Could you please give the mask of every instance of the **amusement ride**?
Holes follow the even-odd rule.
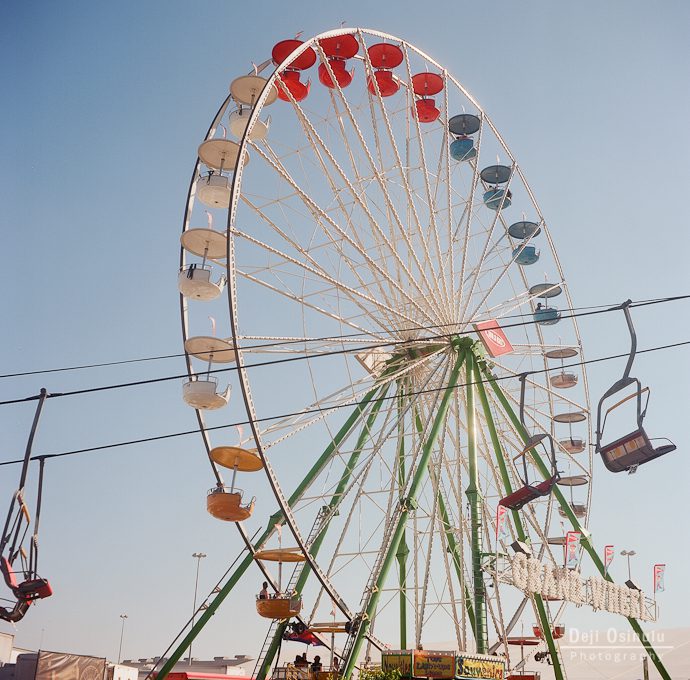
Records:
[[[547,223],[515,157],[480,104],[445,67],[406,41],[375,30],[345,27],[305,39],[279,40],[267,57],[236,76],[198,148],[184,214],[178,283],[187,374],[182,397],[196,412],[214,484],[205,497],[209,514],[236,526],[246,547],[244,557],[199,612],[192,627],[157,672],[163,679],[238,583],[267,581],[270,593],[256,597],[256,615],[267,619],[267,634],[253,673],[257,680],[279,676],[278,660],[282,641],[310,634],[329,647],[345,680],[372,658],[413,676],[418,662],[428,675],[451,664],[455,677],[538,678],[527,666],[540,658],[551,664],[556,678],[566,677],[557,642],[566,631],[569,602],[606,608],[598,595],[576,594],[580,564],[589,560],[604,583],[614,585],[588,533],[593,470],[630,471],[676,448],[650,439],[643,426],[649,392],[630,374],[637,344],[629,303],[621,305],[633,342],[625,374],[604,394],[592,423],[582,345],[570,293]],[[664,678],[669,677],[637,621],[656,614],[642,593],[636,610],[621,590],[617,601]],[[611,413],[632,401],[636,404],[635,428],[615,440],[605,427]],[[570,581],[569,591],[550,585],[518,587],[522,564]],[[14,542],[2,570],[19,603],[44,596],[41,584],[24,597],[13,577],[17,548]],[[247,427],[234,439],[224,428],[228,402],[246,412]],[[263,473],[278,507],[261,507],[247,489]],[[427,644],[449,639],[457,652],[428,652]],[[251,524],[260,513],[263,530],[251,539]],[[35,566],[27,568],[25,582],[36,580]],[[615,395],[621,399],[605,411],[604,402]],[[574,534],[574,552],[564,556]]]

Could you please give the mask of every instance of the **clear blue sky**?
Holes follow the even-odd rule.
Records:
[[[612,2],[376,3],[355,1],[344,4],[158,0],[99,3],[72,0],[63,2],[5,2],[0,9],[0,54],[4,97],[0,113],[0,194],[5,253],[1,276],[8,297],[4,306],[2,373],[181,352],[176,280],[180,223],[196,149],[231,79],[268,57],[273,43],[302,31],[309,36],[341,24],[377,28],[409,40],[443,64],[480,100],[519,161],[550,225],[576,307],[689,293],[687,200],[690,141],[690,6],[684,2]],[[203,495],[212,482],[196,436],[68,458],[48,464],[42,534],[42,571],[55,583],[56,595],[29,614],[16,635],[19,645],[116,656],[121,612],[128,613],[124,654],[135,658],[160,654],[191,610],[196,550],[209,554],[202,566],[201,589],[206,590],[240,549],[235,531],[208,518]],[[649,588],[653,562],[667,562],[667,592],[661,596],[663,627],[688,626],[690,554],[684,529],[690,468],[687,414],[690,355],[688,348],[641,356],[635,368],[654,387],[648,427],[675,440],[680,451],[630,477],[608,475],[597,461],[591,529],[598,543],[636,550],[635,574]],[[196,427],[193,412],[183,404],[179,383],[49,401],[35,447],[37,453],[56,452]],[[235,594],[196,644],[195,656],[257,652],[263,636],[247,591]],[[184,371],[181,359],[92,372],[68,373],[0,381],[0,400],[32,395],[43,385],[53,392]],[[641,348],[690,339],[687,302],[638,310],[635,315]],[[589,358],[619,352],[628,346],[622,316],[584,320],[580,326]],[[0,407],[1,460],[21,455],[34,408],[29,404]],[[590,370],[592,400],[617,377],[621,364],[604,363]],[[17,467],[0,467],[0,498],[8,498],[16,483]],[[617,624],[589,613],[577,612],[578,625],[592,628]],[[267,502],[257,510],[255,529],[274,505]],[[227,412],[231,421],[242,416],[239,400]]]

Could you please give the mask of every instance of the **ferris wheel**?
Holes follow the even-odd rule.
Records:
[[[207,498],[209,513],[224,521],[250,523],[255,512],[271,519],[259,540],[251,543],[248,561],[260,564],[277,595],[257,602],[258,613],[272,621],[257,672],[263,678],[292,616],[315,631],[343,632],[337,649],[347,674],[375,649],[419,647],[441,641],[482,654],[502,654],[514,668],[531,638],[558,664],[556,640],[566,618],[565,602],[528,596],[498,577],[501,559],[525,547],[542,561],[562,565],[566,531],[587,526],[591,498],[592,458],[589,399],[574,308],[549,229],[519,165],[485,111],[455,77],[425,53],[401,39],[377,31],[349,28],[276,43],[270,58],[234,80],[199,149],[184,217],[179,280],[184,342],[190,376],[183,397],[197,412],[216,481]],[[236,484],[250,488],[263,470],[278,506],[262,507]],[[249,425],[237,442],[221,427],[245,412]]]

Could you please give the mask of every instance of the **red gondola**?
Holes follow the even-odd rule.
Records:
[[[394,77],[393,72],[386,70],[381,69],[374,71],[373,76],[369,76],[367,79],[367,86],[370,92],[375,95],[377,93],[376,84],[381,97],[388,97],[397,93],[400,87],[399,83]]]
[[[360,45],[356,38],[352,33],[338,36],[325,38],[319,40],[319,44],[327,57],[337,57],[343,59],[348,59],[353,57],[358,53]]]
[[[399,46],[388,43],[378,43],[371,46],[367,50],[372,67],[376,69],[391,69],[400,65],[403,60],[403,51]]]
[[[303,44],[303,41],[296,39],[289,39],[278,42],[273,48],[272,53],[272,58],[275,65],[279,65],[289,57],[291,53]],[[289,64],[287,68],[298,70],[308,69],[315,64],[317,58],[316,53],[313,48],[309,47]]]
[[[444,89],[444,82],[442,77],[439,74],[427,72],[412,75],[412,84],[414,93],[421,97],[430,97],[439,93]]]
[[[288,69],[279,74],[279,79],[277,83],[278,98],[284,101],[290,101],[289,92],[297,103],[303,100],[308,96],[310,89],[310,80],[303,84],[300,79],[300,72],[296,70]]]
[[[435,105],[435,100],[430,98],[423,98],[425,99],[420,99],[415,102],[415,108],[416,114],[420,122],[425,123],[433,122],[439,118],[440,114],[440,110]]]
[[[336,88],[336,84],[342,88],[347,87],[352,81],[354,75],[354,71],[347,71],[345,58],[336,57],[330,57],[327,62],[333,73],[334,81],[328,69],[328,67],[324,62],[319,66],[318,71],[319,79],[322,84],[332,89]]]

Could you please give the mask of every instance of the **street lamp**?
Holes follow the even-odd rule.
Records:
[[[628,572],[628,579],[626,582],[626,586],[631,589],[636,590],[640,590],[640,589],[631,578],[631,569],[630,558],[636,555],[636,552],[633,550],[622,550],[620,554],[627,558]]]
[[[125,614],[120,614],[121,622],[122,620],[121,627],[120,641],[119,644],[118,659],[117,663],[120,665],[123,640],[125,620],[129,617]]]
[[[197,559],[196,576],[195,581],[194,598],[193,605],[192,624],[192,628],[194,627],[196,611],[197,610],[196,601],[197,603],[198,584],[199,576],[200,560],[208,556],[204,553],[200,552],[196,552],[192,554],[192,557]],[[188,665],[191,666],[192,664],[192,641],[190,641],[189,652],[189,658]]]

